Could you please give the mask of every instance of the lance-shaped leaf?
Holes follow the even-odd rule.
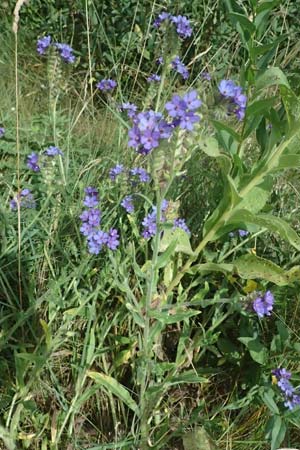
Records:
[[[103,373],[92,371],[87,371],[87,376],[93,379],[100,389],[104,388],[111,393],[117,397],[125,404],[139,417],[139,409],[137,404],[132,398],[129,393],[127,389],[114,378]]]
[[[257,90],[268,88],[268,87],[276,85],[280,86],[284,86],[290,89],[290,86],[286,76],[282,71],[282,70],[277,67],[271,67],[258,76],[256,82],[256,86]]]

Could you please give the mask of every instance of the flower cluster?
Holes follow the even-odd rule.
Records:
[[[127,116],[132,119],[133,118],[135,117],[137,109],[137,107],[135,104],[131,103],[122,103],[119,107],[119,108],[121,112],[125,111],[127,112]]]
[[[203,72],[202,73],[201,75],[203,79],[207,81],[211,81],[211,74],[210,76],[209,72],[205,72],[207,71]]]
[[[159,82],[161,81],[161,77],[157,74],[152,74],[147,78],[147,82],[151,83],[152,82]]]
[[[291,377],[291,373],[284,368],[278,368],[271,371],[276,378],[277,384],[284,396],[285,401],[284,404],[287,408],[291,410],[298,405],[300,405],[300,395],[295,393],[295,389],[289,380]]]
[[[179,36],[184,39],[191,36],[192,32],[192,29],[190,25],[190,21],[188,20],[186,16],[173,16],[169,13],[165,12],[162,12],[156,19],[153,24],[154,28],[159,28],[162,23],[167,20],[174,24],[176,28],[176,31]]]
[[[39,172],[41,170],[41,166],[43,166],[39,163],[40,157],[41,156],[37,153],[33,152],[31,154],[27,156],[27,167],[35,172]],[[44,156],[52,158],[53,157],[59,155],[63,156],[62,152],[58,147],[54,146],[49,146],[43,153]]]
[[[201,106],[202,102],[198,98],[198,94],[196,90],[193,90],[181,97],[178,95],[174,95],[171,101],[166,103],[165,107],[169,115],[173,120],[172,126],[178,126],[182,129],[193,131],[193,124],[199,121],[200,117],[194,113]]]
[[[186,232],[188,234],[190,234],[190,231],[187,225],[186,224],[184,219],[180,218],[176,218],[175,220],[174,218],[173,227],[174,229],[179,228]]]
[[[128,132],[129,139],[128,143],[129,147],[135,148],[137,152],[143,154],[147,154],[151,152],[151,150],[159,146],[160,139],[166,139],[170,137],[172,133],[172,129],[170,125],[163,119],[163,115],[154,111],[150,110],[145,112],[138,113],[133,120],[134,125]]]
[[[46,51],[51,45],[58,50],[59,54],[63,61],[67,63],[74,63],[75,61],[75,56],[73,55],[73,51],[74,51],[68,44],[62,43],[53,43],[52,45],[52,41],[51,36],[45,36],[37,40],[37,51],[39,55],[43,55],[47,52]]]
[[[38,164],[39,159],[39,155],[36,153],[34,152],[27,156],[27,167],[35,172],[39,172],[40,171],[40,167]]]
[[[51,44],[51,36],[45,36],[37,40],[37,51],[39,54],[40,55],[44,55],[46,51]]]
[[[64,62],[69,63],[74,63],[75,61],[75,56],[73,55],[73,51],[74,51],[68,44],[60,43],[56,43],[55,46],[58,50],[61,57]]]
[[[157,208],[158,207],[154,206],[149,214],[143,219],[142,224],[144,228],[142,235],[145,239],[148,239],[156,235],[157,229],[156,219],[157,217]],[[161,206],[161,222],[164,222],[166,219],[165,213],[168,207],[168,202],[167,200],[163,200]]]
[[[20,203],[20,207],[29,208],[35,208],[36,204],[36,203],[30,190],[28,189],[24,189],[19,193],[10,202],[10,206],[11,210],[16,210],[18,207],[18,203]]]
[[[4,136],[5,132],[5,128],[4,127],[0,127],[0,138],[2,138]]]
[[[126,212],[130,214],[134,212],[134,208],[132,195],[128,195],[122,200],[121,205],[126,211]]]
[[[101,221],[101,212],[99,209],[99,197],[97,189],[90,187],[85,188],[86,195],[83,202],[84,206],[88,208],[84,210],[80,216],[82,223],[80,230],[83,235],[87,237],[89,253],[98,255],[104,245],[105,246],[113,251],[119,246],[119,238],[118,231],[112,228],[107,232],[105,232],[99,228]]]
[[[180,56],[177,56],[172,60],[171,65],[174,70],[181,75],[185,81],[189,76],[189,72],[185,65],[181,61],[179,57]]]
[[[130,175],[134,177],[138,177],[139,181],[142,183],[146,183],[150,182],[151,178],[148,172],[144,169],[140,167],[135,167],[129,171]]]
[[[253,308],[256,313],[257,313],[258,317],[270,316],[273,309],[274,299],[274,297],[271,291],[267,291],[263,296],[260,292],[259,294],[255,299],[253,303]]]
[[[110,169],[109,174],[109,178],[113,181],[115,181],[119,174],[120,175],[124,170],[124,166],[121,164],[117,164],[117,165]]]
[[[244,118],[247,101],[247,97],[243,94],[243,90],[241,86],[236,85],[234,81],[230,80],[225,80],[225,79],[220,82],[218,87],[219,91],[222,95],[224,97],[229,100],[233,107],[233,111],[238,119],[238,120],[242,120]]]
[[[117,82],[115,80],[107,79],[103,79],[95,85],[100,90],[104,92],[106,92],[112,90],[117,86]]]

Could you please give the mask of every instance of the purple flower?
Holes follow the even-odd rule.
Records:
[[[274,374],[278,382],[277,384],[279,388],[283,394],[285,400],[284,404],[287,408],[291,410],[298,405],[300,405],[300,396],[297,394],[295,394],[295,389],[289,380],[291,377],[291,372],[288,371],[284,368],[279,368],[272,370],[273,376]]]
[[[95,85],[100,90],[104,92],[112,90],[117,86],[117,82],[115,80],[107,79],[103,79]]]
[[[61,155],[62,156],[63,154],[61,150],[57,147],[53,146],[51,146],[47,148],[44,152],[47,156],[52,157],[57,155]]]
[[[142,224],[144,228],[142,235],[145,239],[148,239],[152,237],[156,234],[157,230],[157,226],[156,221],[157,210],[156,206],[154,206],[149,214],[143,219]],[[162,202],[161,207],[161,220],[163,223],[166,219],[166,218],[164,214],[168,206],[168,201],[164,199]]]
[[[240,230],[239,228],[238,233],[240,237],[244,237],[248,235],[249,233],[249,231],[241,229]]]
[[[267,291],[263,296],[261,294],[254,300],[253,304],[253,308],[256,313],[257,313],[258,317],[270,316],[273,309],[274,299],[274,297],[271,291]]]
[[[174,229],[179,228],[186,232],[188,234],[190,234],[190,231],[186,224],[184,219],[178,218],[177,217],[174,221]]]
[[[36,203],[30,190],[28,189],[23,189],[19,194],[10,201],[10,206],[11,210],[16,210],[18,206],[19,201],[20,203],[20,207],[29,208],[34,208],[36,207]]]
[[[137,114],[134,119],[134,123],[133,127],[129,130],[128,135],[129,139],[128,143],[129,147],[135,148],[137,152],[142,154],[146,154],[150,153],[152,149],[158,147],[160,139],[165,139],[170,137],[172,132],[171,128],[164,119],[161,113],[155,112],[151,110]]]
[[[184,39],[191,36],[192,32],[192,29],[190,25],[190,21],[188,20],[186,16],[182,16],[180,15],[178,16],[172,16],[171,20],[173,24],[175,24],[178,35]]]
[[[293,410],[295,407],[300,405],[300,395],[294,395],[289,399],[287,399],[284,403],[284,404],[288,409]]]
[[[136,114],[137,108],[138,107],[134,104],[130,103],[122,103],[120,106],[120,111],[126,111],[129,118],[134,118]]]
[[[162,65],[164,62],[164,60],[162,56],[161,56],[157,58],[156,62],[158,65]]]
[[[239,121],[243,120],[245,116],[245,112],[247,101],[247,97],[243,93],[242,87],[236,85],[234,81],[230,80],[222,80],[219,84],[218,88],[221,94],[231,102],[231,104],[229,107],[229,112],[234,112],[236,116]]]
[[[172,60],[171,64],[172,68],[178,73],[186,80],[189,76],[189,72],[185,65],[182,63],[178,55]]]
[[[115,181],[118,175],[120,175],[124,170],[124,166],[121,164],[117,164],[117,165],[110,169],[109,174],[110,179],[113,181]]]
[[[88,248],[90,253],[93,254],[99,254],[103,246],[107,244],[108,234],[105,232],[101,230],[96,230],[88,236]]]
[[[118,239],[119,239],[118,231],[115,229],[111,228],[108,233],[108,235],[106,244],[109,249],[114,250],[117,248],[120,242]]]
[[[47,49],[51,44],[51,36],[45,36],[37,40],[37,51],[39,54],[40,55],[44,55]]]
[[[56,43],[55,46],[58,50],[63,61],[67,63],[74,63],[75,59],[75,55],[74,57],[73,52],[74,51],[68,44],[60,43]]]
[[[27,167],[35,172],[36,172],[40,171],[40,167],[38,164],[39,156],[38,154],[34,152],[27,156]]]
[[[5,128],[4,127],[0,127],[0,138],[2,138],[4,136],[5,132]]]
[[[130,170],[130,174],[133,176],[138,176],[140,182],[145,183],[149,182],[151,178],[150,177],[149,173],[144,169],[142,168],[136,167]]]
[[[211,75],[207,72],[205,71],[204,73],[203,71],[201,75],[203,79],[207,81],[211,81]]]
[[[164,12],[162,12],[155,20],[153,24],[153,25],[155,28],[159,28],[162,22],[171,18],[172,17],[170,13]]]
[[[92,187],[86,187],[85,190],[86,195],[83,202],[84,205],[89,208],[93,208],[97,206],[98,206],[99,201],[98,194],[98,190]]]
[[[149,83],[154,82],[159,82],[161,81],[161,77],[157,74],[151,74],[147,79],[147,80]]]
[[[126,211],[129,214],[134,212],[134,208],[132,196],[130,195],[128,196],[127,196],[122,200],[121,205]]]
[[[173,125],[189,131],[193,130],[193,125],[200,120],[199,116],[195,114],[195,111],[201,106],[201,102],[198,98],[197,90],[194,90],[181,97],[178,95],[174,95],[171,101],[166,103],[165,107],[170,117],[174,118]]]
[[[223,79],[219,84],[218,88],[220,92],[224,97],[229,98],[234,98],[235,94],[235,90],[236,86],[233,80],[227,80]]]

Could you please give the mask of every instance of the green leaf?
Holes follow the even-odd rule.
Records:
[[[175,252],[177,244],[178,241],[176,237],[170,242],[170,243],[164,252],[158,256],[156,267],[159,269],[165,267],[168,263]],[[163,244],[160,241],[160,248],[161,250],[166,247],[167,240],[167,238]]]
[[[277,285],[282,286],[290,284],[290,281],[287,276],[285,271],[282,268],[270,261],[259,257],[252,254],[247,254],[233,261],[235,269],[240,277],[244,279],[263,279],[271,282]]]
[[[116,379],[103,373],[92,371],[87,371],[87,376],[94,380],[99,387],[100,388],[105,388],[110,392],[117,397],[125,404],[139,417],[139,409],[137,404],[132,398],[127,390]]]
[[[261,100],[258,100],[253,102],[248,105],[247,106],[247,116],[258,115],[256,114],[261,114],[266,111],[267,111],[274,105],[277,100],[278,102],[278,96],[275,96]]]
[[[263,346],[263,345],[259,340],[257,336],[253,336],[249,337],[241,337],[237,339],[244,344],[249,351],[249,352],[251,356],[254,361],[260,364],[265,364],[267,360],[268,354],[267,348]]]
[[[195,254],[194,253],[191,247],[189,236],[185,231],[179,228],[169,228],[164,230],[163,236],[160,242],[160,246],[159,251],[166,253],[165,258],[162,254],[158,261],[159,267],[164,267],[169,260],[172,253],[175,252],[180,252],[191,256]],[[175,246],[173,245],[175,241]]]
[[[300,154],[285,154],[280,157],[280,158],[277,165],[274,167],[273,171],[277,171],[287,169],[300,167]]]
[[[236,208],[236,210],[246,210],[251,212],[255,214],[259,212],[265,205],[269,197],[273,182],[271,177],[266,177],[262,183],[252,189],[245,195]]]
[[[277,450],[282,442],[283,442],[286,432],[286,426],[284,422],[280,416],[276,415],[272,417],[271,418],[267,424],[267,428],[269,429],[268,435],[271,440],[271,450]]]
[[[197,264],[192,266],[187,273],[194,274],[200,273],[221,272],[225,274],[230,273],[232,273],[234,269],[234,265],[232,264],[220,263],[214,263],[208,262],[210,263]]]
[[[184,450],[218,450],[216,445],[210,436],[206,431],[204,427],[197,426],[194,430],[185,432],[185,433],[182,437],[183,442]]]
[[[280,218],[272,215],[266,214],[255,214],[245,209],[241,210],[236,208],[233,213],[228,220],[226,224],[243,224],[241,223],[249,224],[253,224],[267,229],[272,232],[279,234],[281,238],[285,240],[298,250],[300,250],[300,238],[287,222]]]
[[[272,67],[268,69],[264,72],[264,73],[258,76],[256,80],[256,86],[257,90],[264,89],[274,85],[281,86],[286,86],[290,90],[290,86],[288,81],[284,73],[277,67]]]
[[[16,446],[14,441],[9,431],[10,430],[8,430],[0,425],[0,439],[3,440],[4,443],[7,449],[8,450],[15,450]]]
[[[179,307],[175,307],[171,309],[166,311],[149,310],[149,317],[154,318],[164,324],[171,324],[179,322],[190,318],[196,315],[201,314],[201,311],[195,310],[183,310],[183,309]]]
[[[172,381],[167,381],[168,386],[173,386],[175,385],[189,383],[187,384],[194,383],[208,383],[209,381],[208,379],[202,376],[198,375],[195,371],[196,370],[189,370],[181,373],[177,376],[172,376]]]
[[[225,124],[215,120],[211,120],[212,123],[217,133],[217,137],[220,144],[226,151],[234,155],[237,151],[238,145],[242,140],[241,136],[234,130],[232,128]]]
[[[273,414],[278,414],[280,413],[277,405],[274,400],[274,391],[271,389],[267,389],[269,390],[264,390],[261,396],[261,397],[263,401]]]
[[[240,24],[243,31],[247,30],[248,31],[250,35],[255,33],[256,29],[256,28],[253,22],[250,21],[245,15],[233,12],[229,14],[229,16],[234,24]]]

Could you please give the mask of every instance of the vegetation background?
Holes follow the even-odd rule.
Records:
[[[17,37],[12,31],[14,0],[0,3],[0,90],[1,94],[0,123],[7,130],[0,142],[0,412],[0,449],[86,449],[90,450],[151,448],[139,446],[139,427],[134,404],[139,402],[142,341],[138,314],[128,299],[141,296],[143,279],[152,250],[139,239],[142,206],[135,220],[120,211],[120,203],[127,191],[127,182],[112,183],[108,171],[119,162],[130,168],[145,161],[126,146],[128,126],[115,102],[130,101],[138,105],[139,110],[147,109],[154,95],[146,80],[150,73],[156,72],[161,41],[151,24],[162,10],[189,17],[194,31],[192,37],[182,44],[181,54],[191,74],[187,84],[174,76],[167,82],[163,96],[165,100],[193,85],[207,106],[207,135],[221,139],[229,129],[216,130],[209,121],[210,113],[218,103],[217,86],[221,79],[236,78],[242,86],[250,86],[256,71],[276,67],[286,74],[293,101],[276,86],[266,88],[274,103],[274,116],[264,104],[255,110],[257,120],[245,141],[244,164],[251,168],[265,145],[265,127],[275,115],[280,133],[278,141],[285,138],[290,111],[299,110],[300,80],[300,1],[168,0],[160,1],[140,0],[38,0],[25,2],[21,9]],[[277,402],[270,371],[279,366],[292,370],[294,386],[300,384],[299,283],[271,283],[262,277],[248,278],[221,271],[189,275],[180,287],[187,295],[182,302],[202,313],[167,321],[156,339],[153,372],[166,391],[155,405],[149,435],[154,448],[186,450],[276,450],[281,446],[300,447],[300,410],[287,411]],[[187,220],[191,233],[192,248],[196,246],[204,223],[217,206],[223,195],[222,177],[216,177],[218,167],[215,159],[202,152],[195,152],[185,165],[185,174],[170,189],[175,206]],[[253,229],[250,238],[221,239],[206,248],[200,263],[229,263],[231,257],[255,253],[288,271],[299,263],[299,251],[279,234]],[[122,230],[120,249],[114,255],[102,253],[96,258],[87,253],[78,218],[82,209],[83,189],[89,185],[99,187],[105,225]],[[277,172],[263,211],[284,219],[299,233],[300,227],[300,192],[299,169],[290,165],[284,172]],[[276,309],[271,319],[258,322],[240,313],[239,301],[256,289],[263,291],[271,287],[276,299]],[[41,58],[36,52],[36,39],[49,33],[55,41],[71,44],[76,56],[75,66],[57,66],[54,61]],[[50,145],[59,145],[65,157],[41,178],[26,168],[26,156],[33,151],[40,152]],[[263,26],[251,36],[253,46],[264,49],[254,62],[243,38],[250,24],[237,21],[235,14],[251,18],[256,7],[264,3],[268,6],[262,18]],[[20,187],[34,189],[38,208],[17,214],[8,205]],[[119,83],[114,98],[95,91],[95,83],[101,78],[113,78]],[[240,339],[246,328],[260,337],[254,346]],[[243,126],[230,121],[231,129],[243,136]],[[214,118],[224,122],[226,114],[220,109]],[[210,72],[212,82],[204,82],[201,75]],[[153,200],[150,186],[142,193]],[[173,378],[169,375],[175,366],[181,369]]]

